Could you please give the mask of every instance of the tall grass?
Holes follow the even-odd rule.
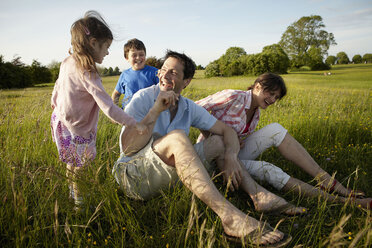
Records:
[[[74,205],[68,198],[68,188],[65,175],[65,165],[58,160],[58,155],[50,133],[50,100],[53,84],[19,90],[0,90],[0,243],[2,247],[46,247],[65,246],[92,247],[96,246],[119,247],[235,247],[221,236],[223,232],[220,221],[215,214],[181,185],[163,192],[161,196],[146,202],[132,201],[122,194],[111,174],[112,167],[119,155],[118,138],[121,127],[113,124],[101,114],[98,125],[97,156],[94,162],[88,166],[85,177],[79,178],[85,194],[85,208],[77,214],[73,209]],[[259,128],[273,122],[281,123],[310,153],[320,165],[346,185],[364,190],[368,196],[372,196],[372,165],[372,135],[371,109],[372,65],[337,66],[331,70],[332,76],[324,76],[322,72],[293,72],[283,76],[288,86],[288,95],[274,106],[262,112]],[[264,186],[295,204],[299,204],[310,209],[310,214],[304,217],[262,216],[254,211],[253,204],[243,192],[228,193],[218,177],[216,183],[220,190],[238,207],[255,218],[267,220],[272,226],[281,221],[279,229],[292,235],[291,247],[368,247],[372,245],[371,212],[349,204],[326,203],[321,199],[307,199],[291,193],[283,194],[266,185]],[[210,78],[205,80],[199,71],[190,86],[184,91],[184,95],[195,100],[226,88],[244,89],[254,81],[254,77]],[[260,158],[279,166],[293,176],[313,184],[312,179],[289,162],[284,160],[275,149],[270,149]],[[110,93],[115,86],[118,77],[103,78],[106,89]],[[189,137],[194,141],[199,133],[193,128]]]

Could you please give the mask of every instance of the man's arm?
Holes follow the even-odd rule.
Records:
[[[119,92],[115,89],[114,90],[111,97],[113,101],[116,105],[118,105],[120,96],[121,96],[121,93]]]
[[[224,146],[225,144],[224,165],[220,169],[223,173],[224,180],[227,182],[230,176],[232,181],[231,190],[238,189],[241,181],[241,177],[242,169],[241,164],[238,158],[238,154],[240,150],[240,145],[238,137],[236,133],[233,129],[222,122],[217,120],[215,124],[208,131],[214,134],[223,136]]]
[[[130,156],[136,153],[146,145],[150,139],[152,135],[155,124],[161,112],[169,108],[170,106],[175,105],[178,99],[178,95],[172,91],[165,91],[167,92],[160,91],[160,92],[154,104],[144,118],[139,123],[146,126],[146,131],[141,134],[135,128],[131,127],[126,127],[121,137],[122,149],[126,156]]]

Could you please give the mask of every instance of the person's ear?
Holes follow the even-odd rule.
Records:
[[[262,88],[262,85],[260,83],[256,83],[254,86],[253,90],[257,91],[255,92],[260,92]]]
[[[96,38],[90,38],[89,41],[90,46],[93,48],[95,48],[97,46],[98,42]]]
[[[184,88],[186,88],[190,83],[192,79],[186,79],[182,80],[184,81]]]

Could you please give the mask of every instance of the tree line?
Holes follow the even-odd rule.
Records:
[[[360,63],[372,63],[372,54],[368,53],[362,56],[356,55],[350,60],[345,52],[340,52],[335,56],[327,56],[330,46],[337,44],[333,34],[324,30],[324,24],[321,16],[315,15],[303,17],[290,25],[282,35],[281,40],[276,44],[264,47],[261,53],[255,54],[247,54],[243,48],[239,47],[230,47],[221,57],[207,65],[205,69],[205,77],[222,76],[245,75],[258,75],[267,72],[272,72],[281,74],[286,73],[290,69],[297,69],[306,66],[313,70],[328,70],[333,65],[337,64]]]
[[[297,69],[301,67],[306,66],[313,70],[328,70],[331,66],[336,64],[361,63],[372,63],[372,53],[362,55],[356,54],[351,61],[345,52],[340,52],[335,56],[327,56],[330,46],[337,44],[333,35],[324,30],[325,26],[320,16],[316,15],[312,15],[303,17],[290,25],[282,35],[281,40],[276,44],[270,45],[263,48],[261,53],[255,54],[247,54],[243,48],[239,47],[230,47],[226,51],[220,58],[210,63],[204,68],[200,65],[196,66],[197,69],[204,69],[205,77],[222,76],[249,75],[257,75],[267,72],[272,72],[280,74],[284,74],[290,69]],[[23,88],[45,83],[55,82],[58,78],[60,62],[53,62],[48,66],[44,66],[34,59],[31,65],[26,65],[22,62],[20,57],[16,57],[10,62],[6,62],[0,54],[0,89],[13,88]],[[113,67],[106,68],[97,66],[100,76],[115,76],[121,73],[118,67],[112,68]],[[163,63],[162,59],[152,56],[147,58],[146,64],[160,69]]]
[[[34,59],[31,65],[27,65],[21,61],[21,57],[17,56],[12,61],[8,62],[4,62],[4,57],[0,54],[0,89],[20,88],[31,87],[40,84],[51,83],[55,82],[58,78],[61,62],[57,62],[53,61],[47,66],[42,65],[41,63]],[[98,73],[102,76],[113,76],[120,75],[121,72],[118,67],[113,68],[111,67],[108,68],[97,66]],[[149,57],[149,61],[150,65],[160,68],[162,64],[162,60],[155,57]]]

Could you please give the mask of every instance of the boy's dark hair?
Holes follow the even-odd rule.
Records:
[[[183,54],[174,51],[168,50],[167,51],[164,60],[164,62],[167,58],[172,57],[177,59],[182,62],[182,63],[184,66],[184,78],[182,79],[192,79],[195,73],[196,66],[194,62],[191,58],[186,55],[182,53]]]
[[[135,38],[134,38],[130,40],[124,45],[124,55],[125,59],[128,59],[128,56],[129,52],[131,49],[144,50],[144,51],[146,55],[146,50],[145,46],[143,42]]]
[[[276,74],[267,72],[269,73],[267,73],[261,74],[255,81],[253,85],[252,85],[247,89],[249,90],[253,89],[256,84],[258,83],[262,85],[265,92],[266,91],[275,91],[279,89],[280,91],[280,95],[279,99],[281,99],[286,95],[287,91],[287,89],[284,81],[282,77]]]

